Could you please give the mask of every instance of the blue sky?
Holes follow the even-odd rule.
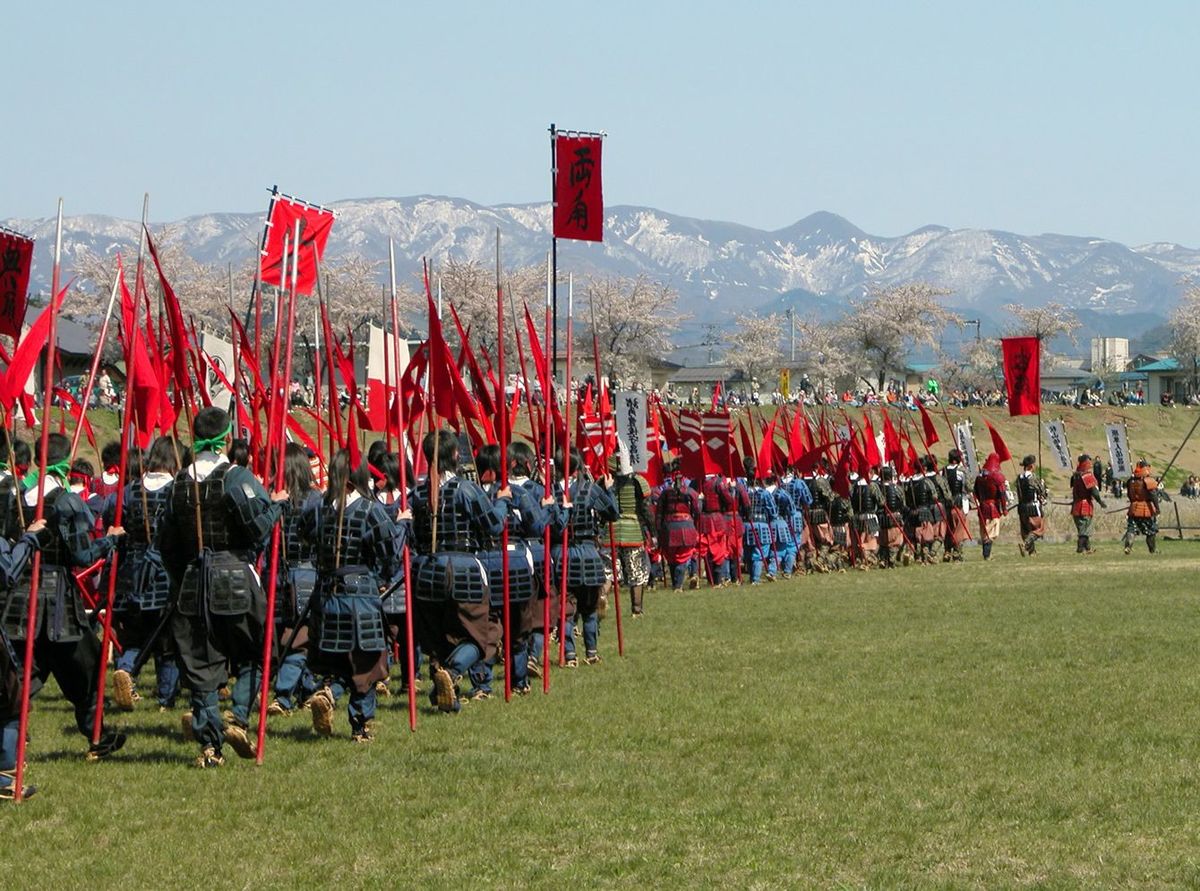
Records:
[[[65,196],[67,212],[135,216],[148,189],[155,221],[203,212],[265,208],[264,187],[274,184],[315,201],[425,193],[454,195],[485,203],[540,201],[549,195],[547,124],[606,131],[606,201],[652,206],[677,213],[778,229],[818,209],[838,212],[872,234],[896,235],[929,223],[1104,236],[1131,243],[1164,240],[1199,246],[1196,91],[1200,4],[1080,2],[936,3],[675,2],[527,3],[154,3],[98,4],[66,0],[57,4],[23,3],[4,13],[8,122],[0,200],[0,217],[51,216],[57,196]]]

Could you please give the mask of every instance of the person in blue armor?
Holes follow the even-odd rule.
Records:
[[[96,694],[102,647],[90,621],[72,573],[110,555],[123,530],[113,526],[103,538],[93,537],[95,519],[80,497],[68,489],[70,439],[62,434],[50,433],[44,458],[46,464],[44,523],[31,523],[16,546],[0,546],[0,584],[7,593],[0,611],[0,625],[5,639],[6,661],[19,679],[28,630],[30,579],[29,559],[40,544],[42,556],[34,632],[31,697],[36,694],[49,676],[53,675],[65,699],[72,705],[77,729],[90,743],[95,727]],[[15,770],[19,717],[19,695],[12,689],[0,708],[0,771],[6,775]],[[106,758],[124,745],[125,733],[101,727],[99,742],[89,746],[86,757],[90,762]],[[39,493],[31,473],[24,479],[29,488],[13,504],[16,525],[34,518]],[[6,792],[14,792],[10,775]]]
[[[552,564],[547,573],[547,565],[544,534],[547,526],[550,530],[552,544],[561,539],[564,515],[553,494],[546,496],[544,484],[535,471],[537,463],[533,449],[527,443],[515,442],[508,447],[509,471],[509,485],[515,494],[521,490],[541,508],[541,528],[533,535],[523,535],[523,540],[532,560],[535,594],[522,608],[517,632],[526,642],[526,672],[528,676],[541,678],[542,674],[545,639],[545,617],[546,597],[551,598],[551,623],[556,605],[553,597],[557,582]],[[527,528],[537,527],[535,523]]]
[[[145,473],[139,473],[141,462],[132,454],[128,457],[126,471],[132,480],[123,490],[123,524],[128,533],[120,540],[114,595],[114,620],[117,638],[124,647],[117,657],[112,679],[114,703],[122,710],[132,710],[140,699],[136,684],[142,650],[147,644],[152,648],[157,679],[156,698],[160,709],[173,709],[181,687],[178,661],[167,636],[157,632],[170,604],[170,580],[154,542],[178,467],[178,446],[173,440],[162,436],[152,444],[145,461]],[[107,509],[106,522],[114,522],[115,497]]]
[[[372,495],[366,467],[351,468],[350,452],[341,449],[330,462],[325,497],[305,507],[299,526],[300,537],[314,549],[318,581],[313,592],[309,666],[324,683],[309,700],[314,731],[323,736],[332,735],[334,710],[341,693],[348,692],[347,712],[352,741],[364,743],[373,741],[377,683],[388,675],[389,643],[382,596],[402,572],[403,528],[396,525]]]
[[[223,746],[226,740],[241,758],[255,758],[255,748],[247,734],[248,718],[257,690],[266,624],[266,596],[255,567],[282,512],[281,503],[289,498],[286,488],[270,495],[247,468],[231,463],[225,453],[233,430],[228,413],[212,405],[195,414],[192,462],[176,476],[158,532],[158,548],[171,581],[174,606],[169,629],[180,660],[182,685],[190,691],[191,712],[183,716],[184,736],[197,742],[201,750],[195,764],[203,769],[224,765]],[[237,678],[227,728],[218,707],[218,689],[228,681],[228,665],[232,665]]]
[[[772,546],[780,577],[789,579],[796,569],[798,553],[798,542],[793,533],[794,514],[798,512],[790,494],[779,483],[778,477],[773,472],[766,476],[764,488],[774,499],[778,516],[770,523]]]
[[[400,457],[397,453],[388,451],[385,441],[378,440],[369,448],[367,463],[373,485],[373,496],[383,507],[393,522],[403,525],[403,536],[406,543],[411,531],[411,512],[402,510],[404,500],[400,480]],[[392,662],[399,662],[401,678],[400,692],[407,692],[406,662],[407,646],[406,596],[403,571],[384,595],[383,604],[390,635],[393,641]],[[390,686],[386,678],[377,684],[376,693],[380,696],[391,696]],[[420,667],[421,657],[420,646],[414,643],[414,678]],[[406,475],[411,479],[412,473]]]
[[[565,574],[567,595],[582,626],[586,664],[593,665],[601,662],[598,650],[600,601],[609,586],[607,565],[597,546],[600,524],[614,522],[621,514],[611,492],[613,481],[610,474],[596,481],[588,475],[580,453],[577,449],[571,449],[567,458],[566,475],[559,488],[560,503],[565,512],[565,522],[567,530],[567,548],[564,554],[560,538],[555,554],[556,570],[561,581]],[[578,666],[571,624],[565,616],[560,616],[558,630],[563,640],[566,667]],[[562,453],[556,458],[560,474],[564,471]]]
[[[766,490],[764,481],[758,478],[756,462],[751,456],[743,459],[747,484],[747,502],[744,515],[745,524],[744,543],[750,585],[758,585],[761,581],[774,582],[776,565],[771,528],[778,518],[778,510],[775,498]]]
[[[542,503],[541,492],[536,497],[528,486],[514,484],[510,475],[508,489],[511,493],[505,521],[508,527],[509,587],[511,641],[507,641],[512,665],[512,688],[518,694],[528,693],[530,688],[528,671],[529,633],[523,629],[522,618],[530,603],[534,603],[542,581],[535,574],[536,568],[529,542],[536,541],[540,549],[548,515]],[[488,570],[493,619],[503,627],[503,567],[500,535],[485,544],[486,550],[481,556]],[[477,451],[475,461],[480,483],[489,497],[499,498],[500,447],[496,445],[485,445]],[[488,671],[481,670],[478,676],[487,677]],[[489,684],[479,687],[490,693]],[[515,463],[509,458],[510,473]],[[482,666],[489,671],[492,666]]]
[[[421,445],[431,474],[416,487],[412,501],[414,550],[418,553],[413,565],[417,636],[429,662],[432,682],[431,701],[442,712],[457,712],[461,707],[458,683],[474,669],[470,682],[478,689],[487,680],[478,667],[496,658],[502,629],[492,618],[488,574],[480,556],[485,542],[495,540],[503,526],[511,499],[510,489],[500,490],[493,502],[478,484],[458,474],[461,449],[458,438],[448,431],[431,431]]]
[[[788,520],[797,549],[797,571],[812,571],[811,561],[815,553],[810,535],[806,529],[805,514],[810,508],[813,502],[812,494],[807,484],[798,474],[789,473],[781,481],[780,486],[791,498],[794,509]]]
[[[308,513],[316,510],[322,495],[315,485],[306,450],[297,443],[288,443],[285,448],[284,465],[284,482],[289,498],[284,502],[278,567],[276,609],[276,638],[282,654],[274,687],[274,698],[268,708],[268,715],[288,716],[316,692],[316,682],[307,663],[311,616],[310,599],[317,583],[315,544],[301,534],[301,524]]]

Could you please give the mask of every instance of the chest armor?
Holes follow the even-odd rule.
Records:
[[[893,513],[900,511],[904,506],[904,500],[903,493],[898,485],[892,483],[884,484],[883,490],[884,498],[884,505]]]
[[[878,509],[878,500],[873,486],[869,485],[857,485],[852,489],[851,496],[852,505],[855,513],[875,513]]]
[[[671,487],[663,493],[661,501],[662,509],[667,517],[686,518],[691,518],[692,502],[687,492],[681,489]]]
[[[965,491],[966,483],[965,475],[961,469],[957,468],[946,468],[944,471],[944,479],[951,495],[957,499],[961,499]]]
[[[345,506],[345,511],[339,513],[337,504],[322,506],[322,515],[320,520],[316,556],[317,564],[322,574],[329,573],[348,567],[369,565],[371,561],[366,536],[371,501],[360,498]]]
[[[1020,475],[1017,479],[1017,493],[1018,499],[1021,504],[1027,504],[1036,503],[1038,499],[1038,490],[1031,476]]]
[[[749,493],[750,507],[750,521],[756,523],[768,523],[771,518],[770,507],[772,496],[763,489],[759,488],[752,488]]]
[[[469,484],[459,477],[454,477],[441,485],[438,491],[437,518],[437,552],[455,552],[472,553],[483,548],[477,534],[473,531],[469,516],[459,501],[459,488]],[[433,515],[429,498],[428,480],[423,485],[416,507],[422,508],[414,511],[414,535],[419,550],[424,553],[433,553]]]
[[[123,510],[123,523],[129,545],[145,547],[154,540],[162,514],[168,502],[171,492],[171,486],[164,486],[154,491],[147,490],[142,480],[137,480],[128,487]]]
[[[830,522],[836,526],[844,525],[849,522],[851,511],[851,505],[849,499],[838,496],[833,499],[830,511]]]
[[[225,478],[229,468],[229,464],[221,464],[205,479],[197,483],[186,470],[178,475],[171,491],[170,509],[182,529],[182,540],[188,543],[192,558],[196,557],[197,529],[197,504],[199,507],[199,522],[205,548],[212,551],[227,551],[244,544],[233,530],[233,517],[225,497]]]
[[[570,541],[591,541],[597,538],[598,523],[594,512],[588,504],[591,489],[594,484],[591,480],[577,480],[571,487],[571,498],[572,504],[568,511],[568,522]],[[671,490],[667,490],[662,497],[667,499]]]
[[[832,505],[833,497],[832,487],[826,478],[815,478],[809,485],[810,490],[812,497],[813,507],[828,511]]]

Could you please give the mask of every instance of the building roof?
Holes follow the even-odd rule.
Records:
[[[905,370],[910,373],[923,375],[935,370],[939,367],[937,363],[914,362],[907,365]]]
[[[1166,358],[1151,363],[1140,366],[1137,370],[1144,373],[1165,372],[1175,372],[1180,370],[1180,364],[1176,358]]]

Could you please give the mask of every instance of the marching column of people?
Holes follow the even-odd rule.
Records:
[[[747,457],[742,478],[711,471],[689,481],[672,462],[667,480],[653,489],[619,451],[604,475],[593,476],[577,449],[543,465],[524,442],[510,445],[504,469],[499,446],[483,446],[472,456],[463,438],[439,429],[419,443],[427,471],[402,492],[400,462],[409,458],[375,442],[363,462],[340,450],[321,470],[324,490],[314,480],[311,451],[292,443],[283,451],[283,489],[270,493],[250,469],[249,443],[233,440],[230,416],[217,407],[196,414],[191,448],[164,437],[128,455],[125,487],[116,486],[120,452],[106,446],[98,478],[84,461],[70,462],[67,437],[50,434],[46,453],[45,520],[30,523],[38,500],[29,446],[0,432],[0,508],[5,532],[0,544],[0,798],[13,797],[20,670],[28,624],[29,566],[33,553],[42,551],[33,671],[35,690],[52,674],[73,708],[77,729],[92,740],[100,659],[98,602],[86,592],[106,590],[114,551],[112,701],[121,710],[137,708],[141,667],[154,660],[156,705],[169,711],[185,689],[184,735],[198,744],[200,768],[220,767],[227,745],[245,759],[257,755],[248,730],[261,679],[272,535],[279,534],[270,716],[279,721],[306,707],[317,737],[333,735],[336,706],[345,695],[350,739],[371,742],[377,709],[397,655],[408,650],[405,552],[410,551],[415,661],[427,663],[432,708],[450,714],[491,695],[497,664],[507,661],[515,693],[529,692],[529,678],[544,676],[545,612],[564,667],[577,667],[576,639],[581,637],[585,664],[600,663],[600,630],[612,584],[625,585],[631,616],[643,616],[656,553],[669,591],[771,581],[798,573],[962,561],[975,513],[982,558],[989,561],[1011,503],[1018,510],[1020,555],[1037,555],[1049,496],[1033,455],[1024,457],[1011,494],[995,453],[972,481],[957,448],[942,470],[931,454],[906,463],[903,477],[888,465],[850,472],[825,457],[778,474]],[[1162,490],[1143,460],[1126,488],[1124,553],[1139,535],[1155,553]],[[1078,553],[1091,554],[1094,505],[1106,507],[1090,456],[1082,455],[1070,483]],[[85,756],[100,761],[125,746],[125,733],[105,725]],[[506,593],[511,633],[503,637]],[[223,689],[230,688],[227,711],[220,712]],[[119,501],[125,529],[114,526]]]

